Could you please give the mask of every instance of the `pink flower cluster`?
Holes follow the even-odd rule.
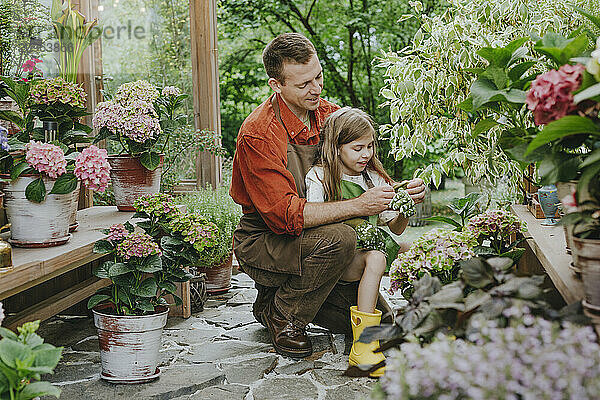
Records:
[[[152,103],[159,97],[159,93],[154,86],[147,81],[143,80],[138,80],[138,81],[126,83],[120,86],[115,94],[114,101],[126,106],[132,102],[138,100],[143,101],[148,103]]]
[[[48,174],[47,175],[51,178],[55,179],[66,172],[67,161],[61,148],[52,144],[32,141],[27,144],[26,149],[27,149],[25,158],[27,163],[32,167],[39,172]]]
[[[446,271],[452,271],[458,261],[468,259],[475,256],[473,248],[478,244],[469,231],[459,232],[438,228],[427,232],[415,240],[408,251],[400,254],[391,264],[389,274],[391,282],[391,291],[407,288],[426,273],[430,273],[433,276],[440,276]]]
[[[120,242],[120,241],[124,240],[127,235],[129,235],[129,231],[127,230],[123,224],[115,224],[110,227],[107,239],[108,240],[114,243]]]
[[[473,235],[473,237],[480,240],[490,238],[501,240],[508,240],[512,235],[526,230],[524,224],[515,215],[508,211],[500,210],[489,210],[471,218],[465,229]]]
[[[83,150],[77,158],[75,162],[74,174],[89,188],[96,191],[103,192],[108,186],[110,179],[109,170],[110,172],[110,166],[107,160],[107,150],[92,145]]]
[[[585,66],[581,64],[571,65],[567,64],[562,66],[559,70],[552,70],[538,76],[533,82],[526,98],[526,103],[529,109],[533,112],[536,125],[546,124],[555,120],[559,119],[572,112],[576,107],[573,102],[573,92],[577,90],[580,86],[582,81],[582,74],[585,70]]]
[[[37,63],[41,63],[43,61],[40,59],[36,58],[32,58],[24,63],[22,66],[23,71],[26,72],[31,72],[38,69],[36,65]]]
[[[93,123],[96,128],[106,128],[110,131],[117,134],[122,135],[138,143],[144,143],[145,141],[154,137],[161,132],[161,129],[157,115],[152,104],[137,99],[126,106],[114,101],[103,102],[98,104],[95,114],[93,118]]]
[[[182,94],[181,90],[178,88],[174,86],[165,86],[162,90],[162,92],[161,93],[163,97],[173,96],[176,97]]]
[[[136,232],[128,234],[123,241],[116,246],[117,254],[127,260],[133,257],[141,258],[153,255],[163,255],[157,243],[154,242],[152,237],[144,233],[134,233]]]
[[[79,108],[85,108],[86,98],[86,94],[84,90],[80,85],[66,81],[60,77],[58,77],[51,79],[43,79],[37,80],[31,89],[30,96],[35,104],[43,104],[47,105],[53,103],[60,103]]]

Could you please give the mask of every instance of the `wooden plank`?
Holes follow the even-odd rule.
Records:
[[[65,245],[47,248],[33,249],[13,248],[13,269],[4,273],[0,274],[0,299],[2,299],[71,270],[101,257],[103,255],[93,253],[93,246],[96,241],[105,237],[101,230],[117,223],[122,223],[130,219],[134,213],[120,212],[114,206],[91,207],[78,212],[77,218],[80,225],[69,242]]]
[[[206,129],[220,133],[221,128],[218,63],[217,38],[216,0],[190,0],[191,61],[192,65],[192,79],[195,129]],[[214,188],[222,183],[221,158],[206,152],[202,152],[197,156],[196,165],[196,180],[198,188],[204,187],[206,183],[210,183]]]
[[[97,290],[110,284],[110,280],[106,279],[100,279],[93,277],[51,297],[37,304],[22,311],[15,315],[6,318],[3,325],[9,329],[14,330],[19,326],[26,322],[37,320],[45,320],[51,317],[94,294]]]
[[[542,266],[567,304],[581,300],[584,295],[583,285],[580,279],[576,277],[569,267],[572,260],[571,256],[566,251],[566,244],[562,226],[545,226],[541,225],[542,220],[538,220],[528,211],[527,206],[521,205],[511,205],[512,212],[527,224],[527,231],[526,235],[531,237],[527,242],[533,252],[540,262]]]

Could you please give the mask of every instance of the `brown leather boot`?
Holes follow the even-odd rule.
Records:
[[[269,331],[271,340],[277,353],[286,356],[294,358],[303,358],[312,355],[312,344],[308,336],[303,328],[299,328],[295,326],[282,315],[271,301],[267,306],[265,310],[262,314],[263,323]]]

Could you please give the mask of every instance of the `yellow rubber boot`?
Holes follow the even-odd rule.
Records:
[[[376,326],[380,325],[382,313],[380,310],[375,310],[375,313],[369,313],[358,311],[357,306],[350,307],[353,336],[354,341],[350,352],[349,361],[349,365],[370,364],[374,365],[386,359],[382,352],[372,352],[379,347],[379,341],[374,341],[370,343],[365,343],[357,342],[365,327],[372,326]],[[381,367],[369,375],[372,377],[379,377],[383,375],[385,371],[385,367]]]

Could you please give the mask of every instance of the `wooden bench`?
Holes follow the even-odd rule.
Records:
[[[529,257],[534,256],[539,262],[552,281],[554,285],[565,301],[568,304],[581,300],[584,296],[584,292],[583,285],[580,278],[576,276],[569,267],[572,260],[571,255],[567,253],[563,225],[548,226],[540,225],[544,220],[535,218],[525,205],[512,205],[512,212],[527,224],[527,231],[526,236],[531,238],[527,240],[526,253],[523,260],[527,262]]]
[[[67,244],[55,247],[34,249],[17,248],[12,247],[13,269],[0,274],[0,301],[69,272],[99,260],[103,255],[93,253],[93,246],[96,241],[105,237],[101,230],[109,227],[114,224],[123,223],[131,219],[133,213],[127,212],[120,212],[113,206],[97,206],[78,211],[77,218],[80,226]],[[4,321],[3,326],[13,329],[25,322],[38,319],[45,320],[88,298],[99,289],[110,284],[110,280],[90,276],[82,281],[63,291],[7,317]],[[189,317],[191,313],[189,283],[178,284],[178,294],[183,300],[183,305],[172,309],[170,315]]]

